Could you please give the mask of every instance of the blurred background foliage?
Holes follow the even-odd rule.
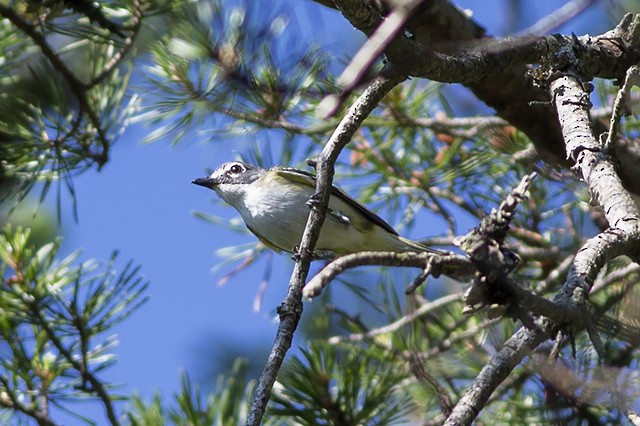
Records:
[[[1,350],[0,401],[6,421],[56,425],[49,407],[67,410],[67,402],[90,397],[101,401],[110,424],[238,424],[245,418],[257,371],[249,369],[249,361],[219,348],[201,352],[226,357],[229,369],[207,396],[185,374],[181,391],[170,403],[160,393],[149,402],[140,396],[120,395],[97,375],[114,361],[106,332],[145,301],[145,285],[134,266],[116,260],[80,262],[77,255],[57,259],[59,210],[71,208],[60,203],[61,190],[74,195],[74,176],[103,168],[111,161],[111,149],[127,126],[142,123],[150,127],[145,142],[170,139],[174,145],[230,140],[241,158],[265,167],[282,164],[305,168],[331,133],[344,110],[331,119],[320,119],[316,110],[323,97],[337,90],[333,81],[349,58],[339,47],[319,44],[296,14],[313,14],[317,4],[246,1],[158,1],[12,0],[0,2],[0,216],[6,224],[0,242],[3,280],[0,298]],[[540,174],[514,220],[509,245],[524,260],[517,274],[520,284],[549,297],[562,282],[575,251],[604,224],[600,213],[589,205],[589,195],[571,172],[542,163],[523,134],[494,116],[463,89],[414,78],[395,88],[366,121],[336,165],[340,186],[382,214],[403,233],[413,233],[432,246],[454,247],[454,239],[500,203],[522,176],[534,170]],[[440,278],[406,297],[403,290],[416,273],[370,267],[342,275],[320,299],[305,310],[300,354],[290,358],[279,378],[266,424],[438,424],[490,357],[518,326],[493,314],[462,315],[461,285]],[[638,392],[636,341],[622,343],[613,332],[608,343],[613,364],[605,373],[620,382],[617,390],[595,372],[598,362],[586,339],[578,338],[576,359],[568,348],[557,366],[544,365],[550,346],[545,344],[516,369],[491,400],[482,417],[503,424],[573,423],[578,424],[618,424]],[[626,324],[638,326],[637,265],[620,258],[598,279],[591,301]],[[289,260],[274,256],[257,242],[221,249],[218,270],[226,272],[222,281],[241,277],[251,265],[262,268],[265,286],[273,269]],[[512,17],[509,31],[520,30],[528,2],[506,1],[503,10]],[[610,107],[617,87],[599,81],[595,106]],[[199,212],[200,219],[244,233],[241,222]],[[58,211],[35,217],[31,214],[53,191]],[[608,29],[635,3],[606,1],[617,10],[604,25]],[[625,138],[637,138],[638,120],[630,116],[624,123]]]

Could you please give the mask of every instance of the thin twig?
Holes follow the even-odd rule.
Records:
[[[51,328],[50,323],[44,316],[38,306],[34,304],[31,307],[32,314],[37,318],[40,326],[45,332],[53,344],[60,353],[74,369],[78,371],[83,381],[88,381],[91,385],[90,391],[96,394],[102,402],[105,409],[105,413],[111,425],[118,426],[119,422],[111,398],[102,383],[87,367],[84,362],[80,362],[76,356],[68,350],[54,330]]]
[[[465,346],[469,342],[469,338],[481,339],[484,334],[482,332],[486,329],[501,322],[502,318],[485,319],[483,322],[475,326],[468,328],[461,332],[456,334],[453,334],[437,346],[431,349],[427,353],[428,358],[433,357],[441,354],[460,342],[464,342]]]
[[[596,294],[601,291],[605,289],[610,285],[629,276],[629,275],[634,274],[640,273],[640,265],[636,263],[631,263],[620,269],[614,271],[599,279],[595,282],[593,286],[590,294]]]
[[[376,30],[369,36],[364,44],[354,56],[337,80],[337,86],[342,89],[339,95],[333,94],[324,98],[317,107],[320,113],[325,119],[334,115],[343,102],[361,82],[363,78],[386,48],[399,33],[413,10],[421,4],[424,0],[408,0],[398,2],[388,16],[384,19]]]
[[[250,123],[256,124],[262,127],[269,128],[286,130],[292,133],[306,135],[313,135],[324,134],[335,127],[335,121],[331,120],[326,122],[319,123],[315,125],[306,127],[281,118],[277,120],[267,119],[254,114],[223,107],[222,108],[214,107],[214,110],[237,120],[241,120]],[[185,87],[192,95],[196,93],[198,97],[203,97],[205,92],[196,92],[191,88]]]
[[[108,62],[103,67],[99,74],[90,79],[86,84],[89,89],[100,83],[113,72],[113,71],[124,58],[131,49],[138,34],[139,34],[142,22],[144,5],[143,5],[141,0],[132,0],[133,7],[132,22],[130,26],[128,26],[129,34],[122,42],[122,47],[112,55]]]
[[[527,28],[517,33],[517,35],[539,35],[546,34],[557,28],[570,20],[588,8],[595,0],[573,0],[564,4],[539,20]]]
[[[640,85],[640,72],[638,66],[635,65],[630,67],[627,71],[624,83],[619,90],[613,105],[613,110],[610,121],[610,127],[605,144],[605,150],[611,150],[618,134],[618,130],[623,116],[628,115],[631,107],[630,102],[631,87]]]
[[[5,376],[0,376],[0,382],[6,391],[0,396],[3,400],[0,404],[4,406],[18,411],[32,418],[41,426],[58,426],[48,415],[42,413],[37,410],[22,403],[21,399],[11,390],[9,381]]]
[[[535,292],[539,294],[544,293],[549,290],[551,286],[558,285],[561,281],[566,275],[573,262],[574,255],[570,255],[565,257],[555,268],[548,273],[545,279],[537,283],[535,287]]]
[[[384,334],[393,332],[430,313],[440,308],[455,302],[462,301],[462,294],[451,294],[421,305],[419,308],[412,312],[387,325],[363,333],[335,336],[328,339],[328,344],[337,344],[345,342],[358,342]]]

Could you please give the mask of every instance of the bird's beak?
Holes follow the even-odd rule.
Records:
[[[210,177],[203,177],[201,178],[193,179],[191,183],[194,184],[208,188],[212,189],[218,184],[217,180]]]

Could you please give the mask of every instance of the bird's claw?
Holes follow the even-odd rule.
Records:
[[[333,260],[336,256],[334,252],[330,250],[316,250],[311,254],[312,260]],[[292,259],[297,262],[301,260],[304,255],[309,255],[309,252],[304,253],[301,251],[299,246],[295,246],[293,249]]]
[[[313,210],[317,210],[321,202],[320,197],[321,199],[321,194],[319,193],[315,193],[307,200],[305,204],[309,209]]]

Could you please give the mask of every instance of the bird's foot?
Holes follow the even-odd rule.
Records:
[[[319,193],[315,193],[307,200],[305,204],[309,209],[313,210],[317,210],[321,202],[320,198],[321,194]]]
[[[330,250],[316,250],[311,254],[312,260],[333,260],[336,256],[334,252]],[[300,261],[305,253],[307,256],[310,252],[302,253],[299,246],[295,246],[293,249],[292,259],[297,262]]]

